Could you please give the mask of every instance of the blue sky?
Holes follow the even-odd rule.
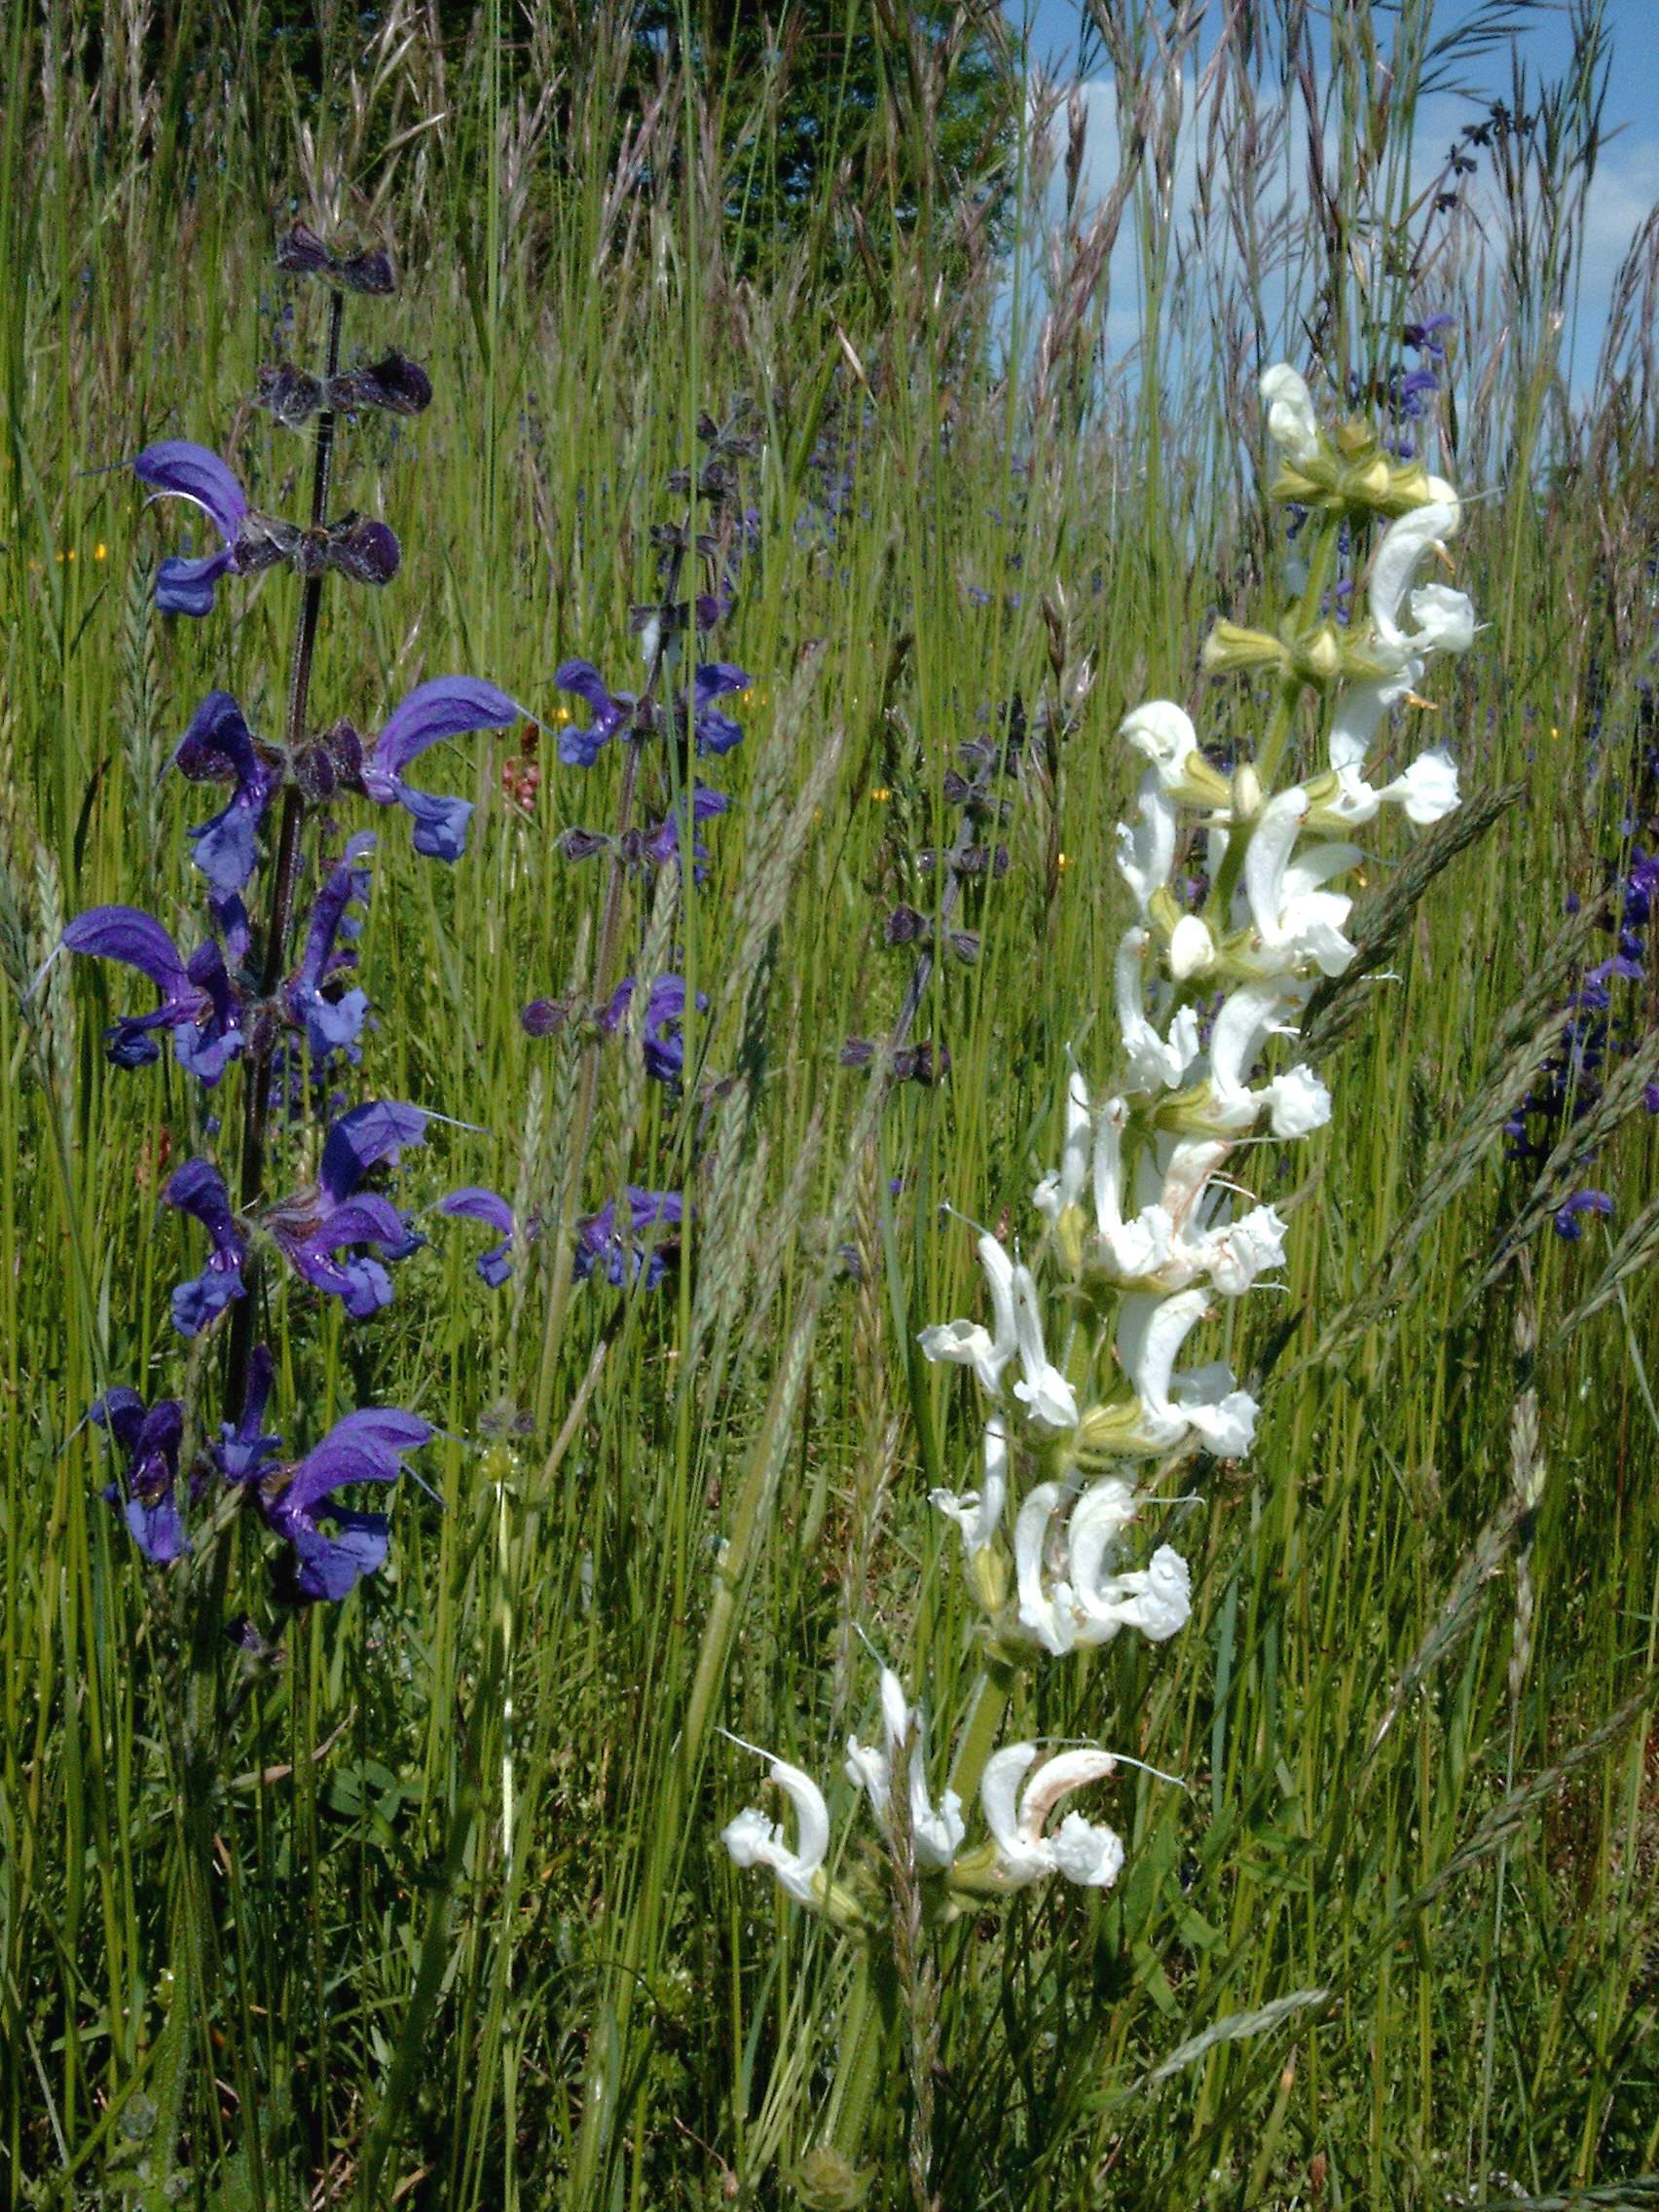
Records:
[[[1607,0],[1606,19],[1613,41],[1613,65],[1604,114],[1604,142],[1587,211],[1585,256],[1577,325],[1570,334],[1574,383],[1581,389],[1594,365],[1613,274],[1641,220],[1659,198],[1659,0]],[[1010,17],[1030,23],[1033,55],[1067,75],[1075,71],[1082,0],[1006,0]],[[1517,15],[1516,44],[1533,78],[1560,76],[1572,51],[1567,5],[1545,4]],[[1463,120],[1473,120],[1475,104],[1447,96],[1434,101],[1423,121],[1427,140],[1438,154]],[[1473,63],[1468,72],[1475,89],[1489,97],[1507,94],[1511,84],[1511,53],[1506,43]],[[1434,19],[1438,33],[1475,15],[1479,0],[1443,0]]]

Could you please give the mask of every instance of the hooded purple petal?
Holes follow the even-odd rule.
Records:
[[[364,781],[370,796],[385,804],[398,795],[393,787],[407,765],[434,743],[485,728],[504,727],[520,719],[534,719],[500,689],[482,680],[457,676],[428,681],[407,695],[384,726],[364,765]]]
[[[222,1423],[220,1443],[211,1455],[228,1483],[246,1483],[259,1480],[280,1442],[278,1435],[260,1432],[274,1378],[274,1363],[268,1346],[259,1345],[250,1357],[243,1407],[237,1424]]]
[[[360,925],[347,915],[350,905],[367,902],[371,875],[362,862],[377,842],[372,834],[362,833],[350,840],[340,863],[332,869],[313,902],[302,959],[284,992],[288,1019],[306,1031],[308,1048],[314,1061],[324,1063],[335,1051],[344,1051],[351,1060],[359,1057],[354,1049],[367,1017],[369,1000],[356,987],[325,997],[323,987],[355,967],[355,950],[339,948],[339,938],[352,936]]]
[[[130,463],[137,477],[161,493],[185,498],[208,513],[228,546],[234,544],[249,509],[248,499],[234,472],[218,455],[191,441],[169,440],[151,445]]]
[[[90,909],[67,924],[61,943],[70,951],[123,962],[148,977],[170,1002],[192,994],[185,962],[173,940],[159,922],[136,908],[116,904]]]
[[[409,1104],[392,1101],[368,1101],[340,1118],[333,1125],[324,1144],[318,1179],[321,1187],[338,1205],[354,1192],[369,1168],[385,1159],[396,1159],[404,1148],[423,1142],[429,1116]]]
[[[172,1293],[172,1315],[175,1327],[186,1337],[195,1337],[235,1300],[246,1294],[240,1272],[246,1254],[246,1238],[234,1217],[222,1177],[209,1160],[196,1157],[175,1172],[162,1193],[163,1203],[194,1216],[207,1231],[213,1247],[201,1274],[178,1285]]]

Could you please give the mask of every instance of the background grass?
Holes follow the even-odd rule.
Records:
[[[305,444],[246,405],[255,368],[316,351],[320,299],[289,289],[270,262],[274,217],[369,216],[406,272],[386,312],[353,304],[347,351],[394,341],[430,366],[437,397],[412,426],[347,425],[336,503],[386,515],[405,566],[382,595],[342,590],[326,608],[313,702],[367,728],[421,676],[487,674],[539,713],[559,659],[578,651],[629,682],[631,605],[695,423],[743,401],[763,438],[744,470],[755,522],[720,650],[754,674],[709,875],[670,927],[711,1007],[680,1102],[608,1048],[591,1145],[578,1147],[579,1047],[524,1035],[519,1010],[538,994],[583,996],[605,863],[563,860],[557,834],[615,812],[615,748],[586,774],[547,761],[529,808],[508,804],[491,738],[449,774],[481,801],[468,858],[453,872],[384,835],[362,956],[379,1026],[364,1080],[486,1132],[446,1132],[424,1171],[512,1193],[553,1221],[574,1156],[584,1209],[625,1178],[687,1182],[698,1213],[678,1281],[551,1305],[552,1241],[491,1300],[453,1236],[410,1264],[375,1324],[347,1329],[291,1299],[276,1403],[291,1445],[368,1398],[419,1406],[441,1505],[399,1492],[390,1565],[345,1605],[306,1614],[238,1677],[210,1788],[179,1769],[175,1712],[203,1590],[145,1568],[99,1499],[89,1402],[113,1381],[169,1389],[181,1370],[166,1296],[187,1255],[156,1191],[202,1106],[169,1062],[136,1076],[105,1064],[97,1038],[120,982],[91,962],[0,995],[0,2174],[19,2203],[570,2205],[853,2202],[823,2160],[801,2170],[834,2116],[846,1962],[816,1925],[719,1848],[756,1777],[717,1722],[817,1772],[871,1698],[856,1625],[949,1715],[974,1665],[970,1607],[925,1494],[977,1449],[974,1408],[948,1374],[917,1370],[915,1330],[973,1297],[970,1240],[940,1201],[1016,1228],[1053,1142],[1065,1045],[1107,1073],[1113,826],[1131,780],[1111,735],[1125,708],[1161,691],[1197,704],[1207,742],[1247,744],[1244,693],[1200,684],[1195,655],[1210,616],[1260,619],[1283,527],[1261,500],[1254,373],[1276,356],[1373,376],[1408,312],[1458,317],[1439,422],[1444,465],[1486,495],[1456,548],[1488,627],[1435,722],[1473,793],[1520,796],[1430,884],[1328,1068],[1330,1133],[1262,1194],[1295,1206],[1288,1297],[1240,1309],[1235,1366],[1273,1359],[1249,1466],[1201,1470],[1180,1523],[1197,1573],[1191,1628],[1176,1641],[1047,1668],[1020,1687],[1021,1730],[1075,1733],[1183,1775],[1184,1791],[1125,1772],[1113,1815],[1129,1844],[1123,1881],[1093,1903],[1041,1891],[940,1936],[932,2187],[951,2205],[1641,2202],[1659,2163],[1655,1430],[1642,1235],[1652,1125],[1628,1116],[1594,1170],[1619,1214],[1577,1245],[1535,1232],[1494,1281],[1486,1274],[1532,1176],[1504,1165],[1500,1080],[1523,1087],[1605,935],[1569,922],[1645,834],[1641,764],[1652,743],[1653,394],[1637,253],[1589,399],[1569,404],[1552,314],[1569,305],[1604,56],[1592,12],[1574,79],[1497,135],[1485,241],[1408,174],[1414,97],[1436,48],[1429,9],[1352,10],[1304,94],[1295,7],[1217,49],[1200,19],[1102,9],[1147,146],[1093,217],[1031,128],[1007,141],[1012,258],[994,260],[976,214],[987,180],[936,175],[930,223],[882,223],[883,134],[926,163],[933,50],[879,15],[889,94],[793,247],[743,267],[727,128],[744,88],[670,73],[625,97],[621,18],[490,7],[456,30],[413,8],[321,18],[321,96],[261,37],[261,10],[9,11],[1,212],[0,917],[14,985],[37,970],[66,916],[109,899],[181,915],[193,800],[155,773],[208,687],[271,730],[281,710],[289,579],[228,591],[211,621],[163,622],[146,584],[179,522],[146,512],[119,462],[149,439],[194,436],[228,452],[259,506],[290,511]],[[942,778],[963,740],[992,733],[1016,694],[1042,738],[1002,834],[1013,865],[964,919],[982,951],[929,981],[912,1033],[948,1048],[949,1079],[882,1092],[838,1051],[899,1015],[914,956],[882,945],[920,846],[949,841]],[[1169,67],[1216,70],[1199,211],[1175,224],[1158,185],[1174,162]],[[910,2089],[883,2076],[856,2152],[872,2202],[903,2201]],[[1140,343],[1105,347],[1112,222],[1133,242]],[[240,1530],[227,1605],[273,1618],[260,1540]],[[1609,1297],[1608,1240],[1635,1225],[1634,1266]],[[721,1543],[759,1505],[734,1586]],[[1652,1016],[1650,979],[1624,987],[1635,1030]]]

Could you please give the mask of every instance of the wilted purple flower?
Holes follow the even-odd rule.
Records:
[[[261,1433],[261,1426],[274,1378],[274,1363],[268,1346],[259,1344],[250,1356],[242,1409],[237,1423],[224,1422],[221,1427],[221,1441],[210,1449],[210,1457],[229,1484],[244,1484],[260,1479],[281,1440],[277,1435]]]
[[[313,1063],[323,1064],[335,1051],[353,1061],[359,1057],[357,1044],[369,1010],[366,994],[359,988],[327,990],[355,970],[357,953],[349,943],[342,948],[339,939],[354,937],[361,926],[346,911],[353,903],[367,903],[371,874],[363,863],[377,845],[373,833],[359,833],[348,842],[341,862],[330,871],[313,903],[302,958],[284,990],[284,1005],[289,1020],[304,1033]]]
[[[144,1557],[158,1564],[168,1564],[190,1550],[175,1493],[183,1427],[182,1405],[164,1399],[148,1410],[135,1390],[117,1386],[91,1407],[88,1419],[110,1434],[129,1456],[123,1475],[103,1489],[103,1498],[120,1511]]]
[[[682,1220],[682,1197],[678,1192],[655,1192],[629,1184],[624,1188],[629,1216],[629,1235],[619,1230],[614,1199],[577,1223],[573,1275],[583,1281],[599,1267],[611,1284],[618,1287],[638,1281],[643,1273],[645,1287],[655,1287],[679,1258],[679,1236],[660,1238],[653,1232],[679,1228]],[[649,1235],[648,1246],[638,1240]]]
[[[439,1201],[436,1210],[447,1216],[478,1221],[498,1232],[502,1241],[478,1257],[475,1264],[480,1277],[489,1287],[496,1288],[504,1283],[511,1272],[510,1249],[515,1231],[514,1215],[506,1200],[487,1187],[466,1187],[449,1194]]]
[[[1614,1201],[1608,1194],[1599,1190],[1586,1188],[1573,1193],[1557,1211],[1553,1220],[1557,1235],[1567,1240],[1577,1240],[1582,1235],[1581,1216],[1587,1213],[1608,1216],[1614,1211]]]
[[[369,295],[388,295],[395,289],[395,276],[389,255],[384,247],[373,247],[343,257],[335,256],[308,225],[297,221],[277,240],[275,257],[278,268],[289,274],[313,276],[335,286]]]
[[[656,978],[648,988],[639,1028],[647,1074],[665,1085],[679,1085],[683,1075],[684,1046],[682,1032],[686,1004],[686,989],[683,977],[671,974]],[[626,1016],[638,985],[635,978],[627,977],[619,984],[608,1006],[599,1014],[599,1025],[608,1034],[615,1034]],[[705,1011],[709,1003],[706,993],[697,992],[697,1011]]]
[[[161,612],[204,616],[213,609],[217,578],[238,569],[236,547],[250,507],[245,493],[226,461],[206,448],[186,440],[167,440],[146,447],[131,463],[135,475],[162,494],[187,498],[208,515],[225,542],[221,552],[196,560],[170,555],[159,564],[155,587],[155,604]]]
[[[591,767],[604,744],[632,722],[638,701],[633,693],[610,694],[594,664],[576,657],[563,662],[554,673],[555,687],[582,698],[593,713],[593,721],[587,728],[567,727],[558,732],[557,749],[561,761],[568,766]]]
[[[493,683],[465,677],[448,677],[422,683],[402,701],[379,735],[362,767],[365,793],[377,804],[400,803],[415,821],[413,843],[417,851],[452,864],[462,855],[473,801],[418,791],[403,780],[403,770],[435,742],[485,728],[499,728],[532,717]]]
[[[395,1158],[405,1146],[423,1141],[427,1116],[415,1107],[388,1101],[369,1101],[336,1121],[324,1144],[316,1185],[271,1207],[263,1221],[294,1272],[314,1287],[339,1299],[351,1318],[366,1319],[390,1302],[391,1284],[384,1262],[404,1259],[422,1243],[400,1211],[386,1198],[357,1189],[365,1172],[383,1159]],[[375,1246],[379,1253],[351,1253],[352,1246]]]
[[[189,833],[195,848],[193,857],[217,892],[228,895],[241,891],[257,866],[257,834],[276,780],[275,772],[262,760],[237,700],[228,693],[215,690],[197,711],[168,763],[193,782],[234,782],[233,795],[222,812]]]
[[[359,1511],[340,1505],[333,1494],[346,1485],[366,1482],[390,1484],[401,1474],[403,1456],[424,1445],[434,1433],[428,1423],[399,1408],[363,1409],[339,1420],[317,1446],[290,1468],[276,1470],[262,1479],[258,1495],[267,1524],[292,1546],[296,1559],[295,1587],[307,1599],[342,1601],[362,1577],[379,1569],[387,1557],[388,1521],[384,1514]],[[319,1517],[333,1523],[332,1535],[319,1527]]]
[[[744,732],[740,724],[713,704],[719,697],[748,689],[751,680],[748,673],[732,664],[718,662],[696,666],[691,706],[694,746],[698,756],[723,755],[743,741]]]
[[[526,1034],[534,1038],[544,1037],[563,1027],[567,1016],[567,1010],[563,1003],[542,997],[529,1002],[521,1012],[520,1022]]]
[[[192,1337],[210,1324],[232,1301],[246,1295],[241,1273],[248,1242],[233,1212],[224,1181],[211,1161],[199,1157],[189,1161],[169,1180],[162,1194],[163,1203],[193,1216],[207,1230],[211,1242],[209,1257],[201,1274],[174,1287],[171,1302],[173,1323],[182,1335]]]
[[[117,1065],[129,1068],[148,1064],[160,1057],[155,1030],[171,1029],[177,1063],[210,1088],[244,1047],[240,997],[230,981],[221,948],[209,940],[186,961],[171,937],[156,919],[128,905],[106,905],[88,910],[70,922],[61,940],[65,950],[131,965],[156,984],[164,1002],[152,1014],[122,1016],[105,1033],[107,1056]],[[216,918],[242,915],[240,900],[215,908]]]

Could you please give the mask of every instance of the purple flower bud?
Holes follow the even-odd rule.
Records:
[[[191,781],[231,781],[235,788],[228,805],[210,821],[190,830],[195,861],[217,893],[240,893],[254,872],[258,857],[258,834],[276,777],[261,758],[238,702],[228,692],[213,691],[198,710],[168,763]]]

